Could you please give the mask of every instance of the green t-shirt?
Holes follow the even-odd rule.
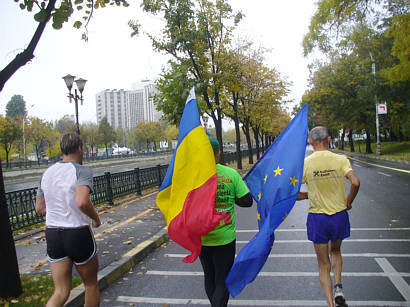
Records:
[[[231,168],[218,164],[217,165],[218,185],[215,202],[215,208],[217,211],[231,214],[232,224],[226,226],[223,220],[215,229],[205,236],[202,237],[202,245],[207,246],[213,246],[224,245],[232,242],[236,237],[235,216],[234,209],[235,197],[240,198],[244,196],[250,191],[237,171]]]

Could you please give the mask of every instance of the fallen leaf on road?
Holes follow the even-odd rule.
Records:
[[[41,267],[42,265],[43,267],[43,263],[41,262],[37,262],[39,263],[35,266],[34,267],[35,270],[39,270]]]
[[[103,254],[109,254],[111,252],[109,251],[103,251]]]
[[[132,244],[132,241],[130,240],[128,241],[124,241],[123,243],[124,245],[128,245]]]

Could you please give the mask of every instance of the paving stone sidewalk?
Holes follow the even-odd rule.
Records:
[[[99,272],[114,262],[120,260],[122,256],[134,248],[160,231],[165,227],[165,222],[161,213],[154,202],[157,194],[157,190],[145,191],[142,196],[125,199],[119,204],[113,206],[100,208],[100,217],[103,224],[98,228],[93,228],[97,244],[99,259]],[[47,273],[51,271],[47,259],[44,231],[20,240],[15,241],[16,249],[20,272],[22,274],[32,274]],[[74,269],[72,274],[77,275],[77,273]]]

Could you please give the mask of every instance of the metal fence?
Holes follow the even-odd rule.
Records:
[[[93,177],[93,192],[91,195],[91,199],[94,205],[106,202],[112,206],[115,198],[134,193],[140,196],[142,190],[158,186],[161,184],[166,172],[168,165],[158,165],[154,167],[141,169],[137,168],[133,170],[112,174],[107,172],[103,175]],[[6,193],[6,198],[10,222],[12,230],[16,230],[39,223],[44,221],[44,215],[38,215],[35,211],[35,200],[37,192],[37,187],[27,189],[9,192]]]
[[[100,176],[93,177],[93,192],[91,195],[91,199],[94,205],[106,202],[113,206],[113,200],[119,197],[135,193],[140,196],[142,191],[149,188],[160,186],[165,176],[168,165],[158,165],[154,167],[140,169],[136,168],[128,171],[116,173],[105,172],[105,174]],[[27,189],[9,192],[6,193],[6,197],[11,227],[13,231],[45,221],[43,215],[38,215],[35,211],[35,200],[37,192],[37,187]],[[236,161],[236,152],[224,154],[224,160],[226,164]],[[248,151],[242,151],[242,158],[248,157]]]

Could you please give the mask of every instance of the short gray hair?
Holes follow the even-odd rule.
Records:
[[[329,135],[328,132],[327,128],[322,126],[318,126],[314,128],[309,132],[309,138],[313,140],[314,141],[323,141],[327,139]]]
[[[60,147],[63,154],[67,155],[76,153],[79,147],[81,147],[82,149],[83,144],[81,138],[78,134],[74,132],[64,134],[61,138],[60,143]]]

